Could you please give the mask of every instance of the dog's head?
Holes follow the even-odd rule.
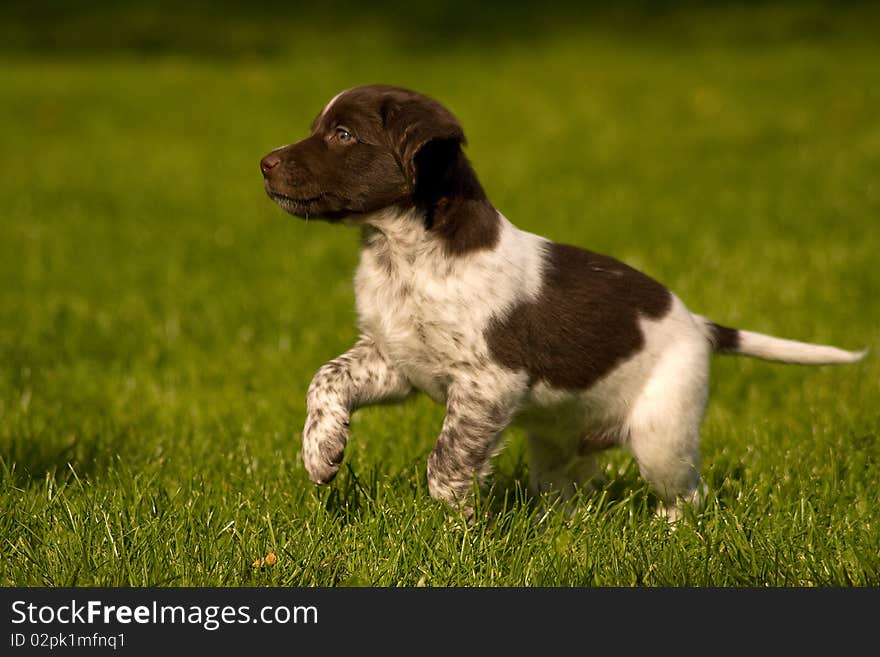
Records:
[[[453,114],[434,99],[408,90],[384,85],[370,85],[346,90],[334,97],[313,122],[311,134],[299,142],[273,150],[260,161],[267,194],[287,211],[300,217],[333,220],[353,218],[394,205],[415,206],[443,181],[445,171],[460,157],[464,136],[461,126]]]

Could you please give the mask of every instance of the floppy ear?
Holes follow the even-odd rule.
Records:
[[[383,119],[394,149],[411,189],[415,189],[418,183],[420,164],[425,158],[419,158],[419,154],[425,147],[433,142],[441,142],[447,145],[440,149],[431,149],[437,155],[454,155],[466,141],[462,128],[455,116],[438,102],[426,97],[410,99],[400,100],[389,98],[383,109]],[[443,167],[438,162],[438,169]]]

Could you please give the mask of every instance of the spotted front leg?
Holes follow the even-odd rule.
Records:
[[[363,336],[353,348],[320,368],[310,384],[307,396],[307,417],[303,433],[303,459],[311,480],[317,484],[326,484],[334,478],[341,464],[348,437],[350,414],[359,407],[406,396],[412,388],[403,376],[387,362],[371,338]]]
[[[481,484],[490,471],[491,459],[499,445],[501,433],[512,419],[520,396],[519,391],[506,386],[486,385],[476,380],[451,386],[447,398],[447,410],[442,430],[428,461],[427,472],[428,486],[431,495],[461,509],[468,515],[472,512],[471,492],[474,482]]]

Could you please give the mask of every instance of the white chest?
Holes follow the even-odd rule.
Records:
[[[488,320],[484,312],[473,312],[473,308],[485,308],[488,298],[461,282],[453,267],[432,268],[431,257],[420,258],[411,263],[405,259],[389,261],[388,254],[365,248],[356,276],[356,302],[362,331],[374,338],[389,360],[416,385],[435,398],[444,398],[446,386],[455,368],[475,366],[487,352],[482,330]]]
[[[356,301],[361,330],[375,340],[389,360],[408,377],[413,384],[436,399],[443,399],[447,386],[458,370],[482,368],[488,359],[488,349],[484,336],[485,328],[494,316],[500,315],[540,283],[540,259],[532,240],[513,243],[519,236],[533,237],[506,224],[497,248],[457,257],[447,255],[438,241],[433,241],[422,227],[399,219],[366,236],[355,280]]]

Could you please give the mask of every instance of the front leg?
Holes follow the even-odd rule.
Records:
[[[317,484],[328,484],[337,474],[348,438],[350,414],[359,407],[388,400],[405,397],[411,390],[410,384],[382,355],[372,338],[363,335],[355,346],[340,356],[321,367],[313,378],[307,393],[307,417],[303,433],[303,459],[311,480]]]
[[[501,433],[510,422],[520,401],[524,387],[519,381],[501,381],[492,375],[451,384],[447,396],[447,410],[441,433],[428,459],[427,474],[428,485],[431,496],[459,508],[468,516],[472,511],[470,493],[474,482],[481,484],[490,470],[491,460],[499,445]]]

